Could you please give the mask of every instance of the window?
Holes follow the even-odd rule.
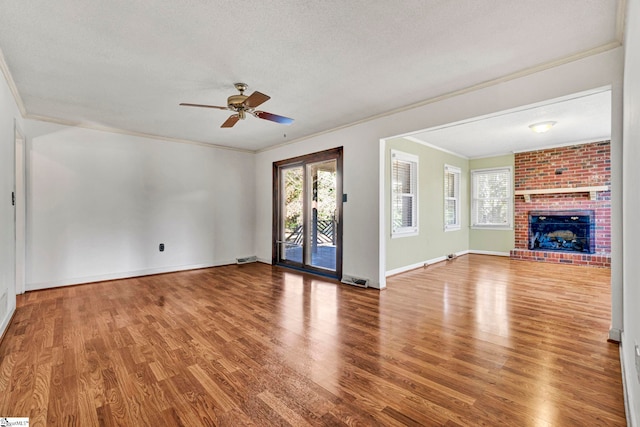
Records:
[[[471,198],[472,196],[471,221],[471,227],[478,228],[510,229],[512,226],[513,198],[511,188],[512,186],[511,167],[502,168],[475,170],[471,171],[472,183]]]
[[[392,237],[398,237],[414,235],[418,234],[417,207],[418,157],[413,155],[393,150],[391,152],[391,223]]]
[[[444,170],[444,230],[447,231],[460,230],[460,180],[461,172],[460,168],[448,165],[445,165]]]

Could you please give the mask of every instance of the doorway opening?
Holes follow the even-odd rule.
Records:
[[[342,147],[281,161],[273,163],[273,177],[274,189],[272,263],[340,279],[342,272]]]
[[[15,294],[22,294],[25,292],[26,238],[26,192],[25,167],[25,139],[16,122],[14,128],[15,179],[14,196],[13,194],[15,234],[14,236],[15,248]]]

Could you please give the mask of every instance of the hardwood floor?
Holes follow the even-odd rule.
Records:
[[[568,426],[625,425],[618,345],[607,342],[610,315],[609,270],[525,262],[490,256],[470,255],[390,278],[387,290],[361,289],[260,264],[231,266],[31,292],[19,297],[16,315],[0,347],[0,416],[30,417],[31,426],[54,425],[96,426],[323,425]]]

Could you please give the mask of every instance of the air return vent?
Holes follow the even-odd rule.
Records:
[[[257,257],[255,256],[249,256],[251,257],[237,258],[236,260],[237,264],[246,264],[250,263],[257,262]]]
[[[368,286],[369,280],[365,279],[347,276],[343,276],[342,280],[341,281],[342,283],[350,285],[365,288],[369,287]]]

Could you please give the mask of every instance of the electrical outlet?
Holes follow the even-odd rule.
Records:
[[[160,243],[159,246],[159,251],[162,252],[164,251],[165,247],[164,243]]]

